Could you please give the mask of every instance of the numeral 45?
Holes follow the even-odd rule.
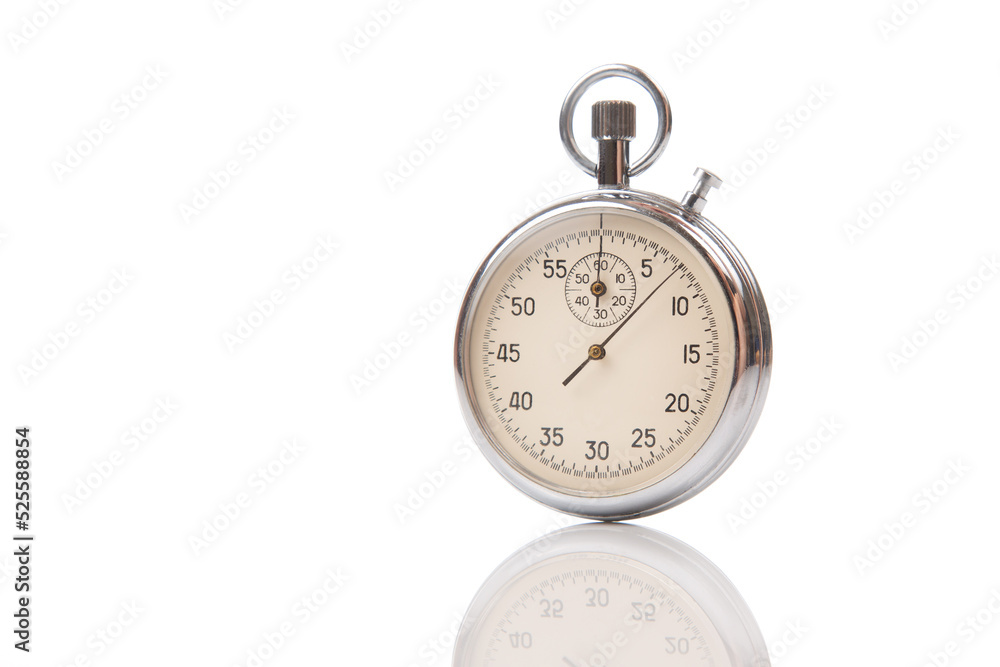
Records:
[[[501,361],[515,363],[520,359],[519,343],[503,343],[500,344],[496,354],[496,358]]]

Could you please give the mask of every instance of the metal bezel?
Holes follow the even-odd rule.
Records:
[[[518,550],[497,567],[482,585],[467,609],[456,638],[453,660],[454,665],[471,665],[471,652],[487,614],[510,583],[527,571],[546,561],[579,554],[623,558],[655,570],[677,584],[706,614],[723,640],[734,667],[767,667],[770,663],[766,646],[757,623],[748,605],[728,577],[703,554],[677,539],[649,528],[628,524],[582,524],[561,529],[538,539]]]
[[[662,196],[635,190],[604,189],[581,193],[548,206],[514,229],[492,250],[473,277],[462,304],[455,340],[455,367],[462,412],[475,442],[488,460],[511,484],[538,502],[571,515],[600,520],[621,520],[649,515],[681,503],[703,490],[728,468],[745,445],[761,413],[770,378],[771,360],[771,331],[765,304],[758,284],[745,260],[731,242],[708,219]],[[472,381],[465,371],[470,342],[468,331],[481,296],[480,287],[491,277],[500,261],[530,232],[564,214],[596,208],[615,209],[636,213],[664,225],[685,238],[713,270],[723,288],[734,323],[735,341],[733,376],[719,421],[700,449],[679,470],[645,488],[625,494],[596,497],[579,496],[550,488],[532,479],[510,463],[486,426],[487,422],[473,400]]]

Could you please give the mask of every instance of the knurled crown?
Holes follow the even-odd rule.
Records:
[[[605,139],[616,140],[631,140],[635,138],[636,113],[636,107],[632,102],[616,100],[612,101],[598,101],[592,105],[592,138],[599,140]]]

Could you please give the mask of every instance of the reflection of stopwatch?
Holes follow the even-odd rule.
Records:
[[[589,524],[558,531],[523,548],[501,565],[481,588],[466,614],[456,641],[454,667],[556,667],[672,665],[678,667],[763,667],[769,664],[762,637],[750,610],[727,578],[702,555],[682,543],[654,530],[628,525]]]
[[[621,64],[596,69],[574,85],[563,106],[560,132],[571,156],[598,179],[599,188],[556,203],[519,225],[491,252],[474,277],[463,303],[456,339],[456,366],[464,416],[478,444],[491,463],[514,485],[537,500],[565,512],[597,519],[621,519],[649,514],[684,501],[707,486],[730,465],[747,440],[761,412],[770,374],[771,345],[769,320],[759,286],[743,258],[725,236],[700,214],[709,190],[722,182],[699,168],[696,186],[679,202],[628,188],[629,176],[642,172],[659,156],[670,134],[670,107],[660,88],[641,71]],[[652,96],[660,115],[655,145],[631,168],[627,148],[635,130],[635,106],[628,101],[597,102],[592,109],[593,135],[598,141],[598,164],[583,156],[572,133],[573,113],[585,89],[611,75],[638,81]]]

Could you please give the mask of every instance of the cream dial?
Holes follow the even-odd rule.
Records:
[[[664,224],[631,210],[591,208],[558,216],[528,233],[505,251],[479,286],[480,296],[472,314],[467,363],[472,400],[494,448],[520,473],[548,488],[580,497],[613,496],[637,491],[659,482],[685,465],[711,435],[726,402],[734,370],[734,321],[719,277],[689,241]],[[576,302],[570,295],[589,296],[588,303]]]

